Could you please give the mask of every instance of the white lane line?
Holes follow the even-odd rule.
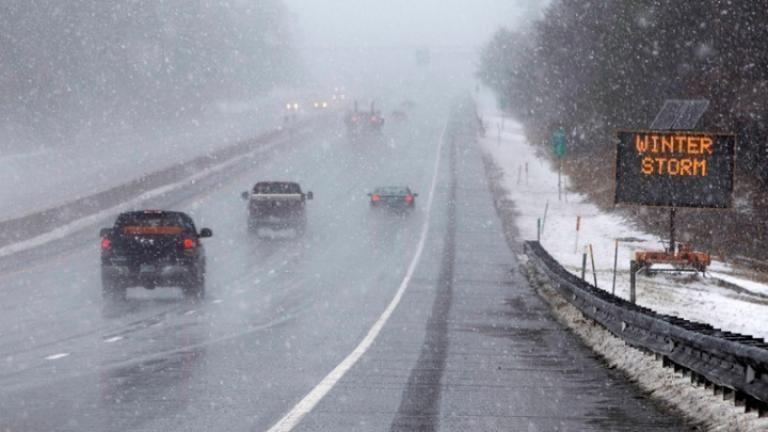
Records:
[[[297,426],[301,421],[354,365],[373,343],[401,300],[408,286],[417,267],[424,249],[430,225],[430,218],[434,198],[447,125],[447,123],[440,138],[434,170],[427,203],[426,216],[420,235],[418,246],[405,275],[393,299],[357,347],[296,405],[280,420],[267,431],[269,432],[288,432]]]
[[[56,353],[58,354],[53,354],[46,357],[44,358],[47,360],[55,360],[70,356],[70,353]]]
[[[104,340],[105,343],[113,343],[123,339],[125,338],[122,336],[115,336]]]

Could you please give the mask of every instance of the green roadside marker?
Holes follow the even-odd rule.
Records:
[[[553,132],[551,140],[554,155],[559,158],[563,158],[567,153],[566,138],[565,131],[561,128]]]

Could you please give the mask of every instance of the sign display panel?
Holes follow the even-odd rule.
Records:
[[[615,203],[656,206],[730,208],[733,188],[735,135],[693,132],[619,131],[617,152]]]

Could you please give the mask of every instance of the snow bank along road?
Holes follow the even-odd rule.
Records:
[[[517,226],[524,240],[536,239],[537,219],[542,219],[544,227],[540,242],[551,255],[572,273],[580,275],[583,254],[588,244],[593,247],[598,286],[610,292],[613,285],[614,242],[619,239],[618,258],[618,270],[615,289],[618,296],[629,300],[629,263],[636,251],[660,249],[661,239],[637,229],[618,212],[603,212],[583,195],[570,193],[565,200],[559,202],[557,190],[557,170],[536,154],[536,148],[527,142],[521,125],[512,119],[504,119],[495,107],[495,101],[486,93],[479,98],[480,111],[489,132],[488,137],[482,140],[482,147],[500,169],[500,181],[507,192],[505,198],[514,205],[517,216]],[[720,329],[761,338],[768,338],[768,329],[761,318],[768,313],[768,286],[756,272],[714,260],[706,278],[674,275],[639,276],[637,282],[637,300],[640,305],[661,313],[709,324]],[[577,216],[580,218],[580,233],[575,232]]]
[[[199,225],[212,227],[215,237],[206,240],[209,270],[207,299],[199,303],[183,301],[175,290],[129,290],[127,303],[108,307],[101,300],[96,232],[76,232],[24,254],[0,259],[0,430],[27,431],[70,430],[210,431],[268,430],[287,414],[357,347],[399,290],[419,243],[421,228],[429,221],[423,254],[398,304],[368,348],[295,425],[294,430],[682,430],[685,425],[647,400],[620,376],[609,370],[554,320],[523,278],[509,270],[517,267],[495,213],[470,125],[453,118],[441,154],[437,150],[449,103],[436,91],[423,94],[408,123],[388,130],[384,140],[352,143],[337,135],[336,121],[315,136],[301,138],[292,146],[255,157],[187,187],[148,200],[144,205],[189,211]],[[247,234],[244,205],[238,194],[258,179],[296,179],[317,197],[309,205],[307,237],[259,239]],[[365,192],[374,185],[406,182],[421,194],[415,213],[406,218],[369,211]],[[427,212],[426,201],[437,157],[441,159],[431,212]]]

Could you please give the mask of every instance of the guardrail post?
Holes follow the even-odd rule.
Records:
[[[615,243],[614,258],[613,273],[613,277],[611,294],[615,296],[616,278],[617,270],[618,248],[619,241],[616,238]]]
[[[635,260],[631,260],[630,263],[630,303],[636,304],[636,274],[638,271],[638,266]]]
[[[595,288],[598,288],[598,282],[596,274],[596,270],[593,251],[592,244],[589,244],[589,252],[591,261],[593,276],[594,284]]]
[[[734,405],[737,407],[744,407],[746,404],[746,395],[740,391],[735,391],[734,394]]]
[[[541,218],[538,218],[537,221],[537,242],[540,242],[541,240]]]
[[[587,254],[586,252],[582,254],[582,258],[581,275],[581,279],[584,280],[585,280],[586,267],[587,263]]]

